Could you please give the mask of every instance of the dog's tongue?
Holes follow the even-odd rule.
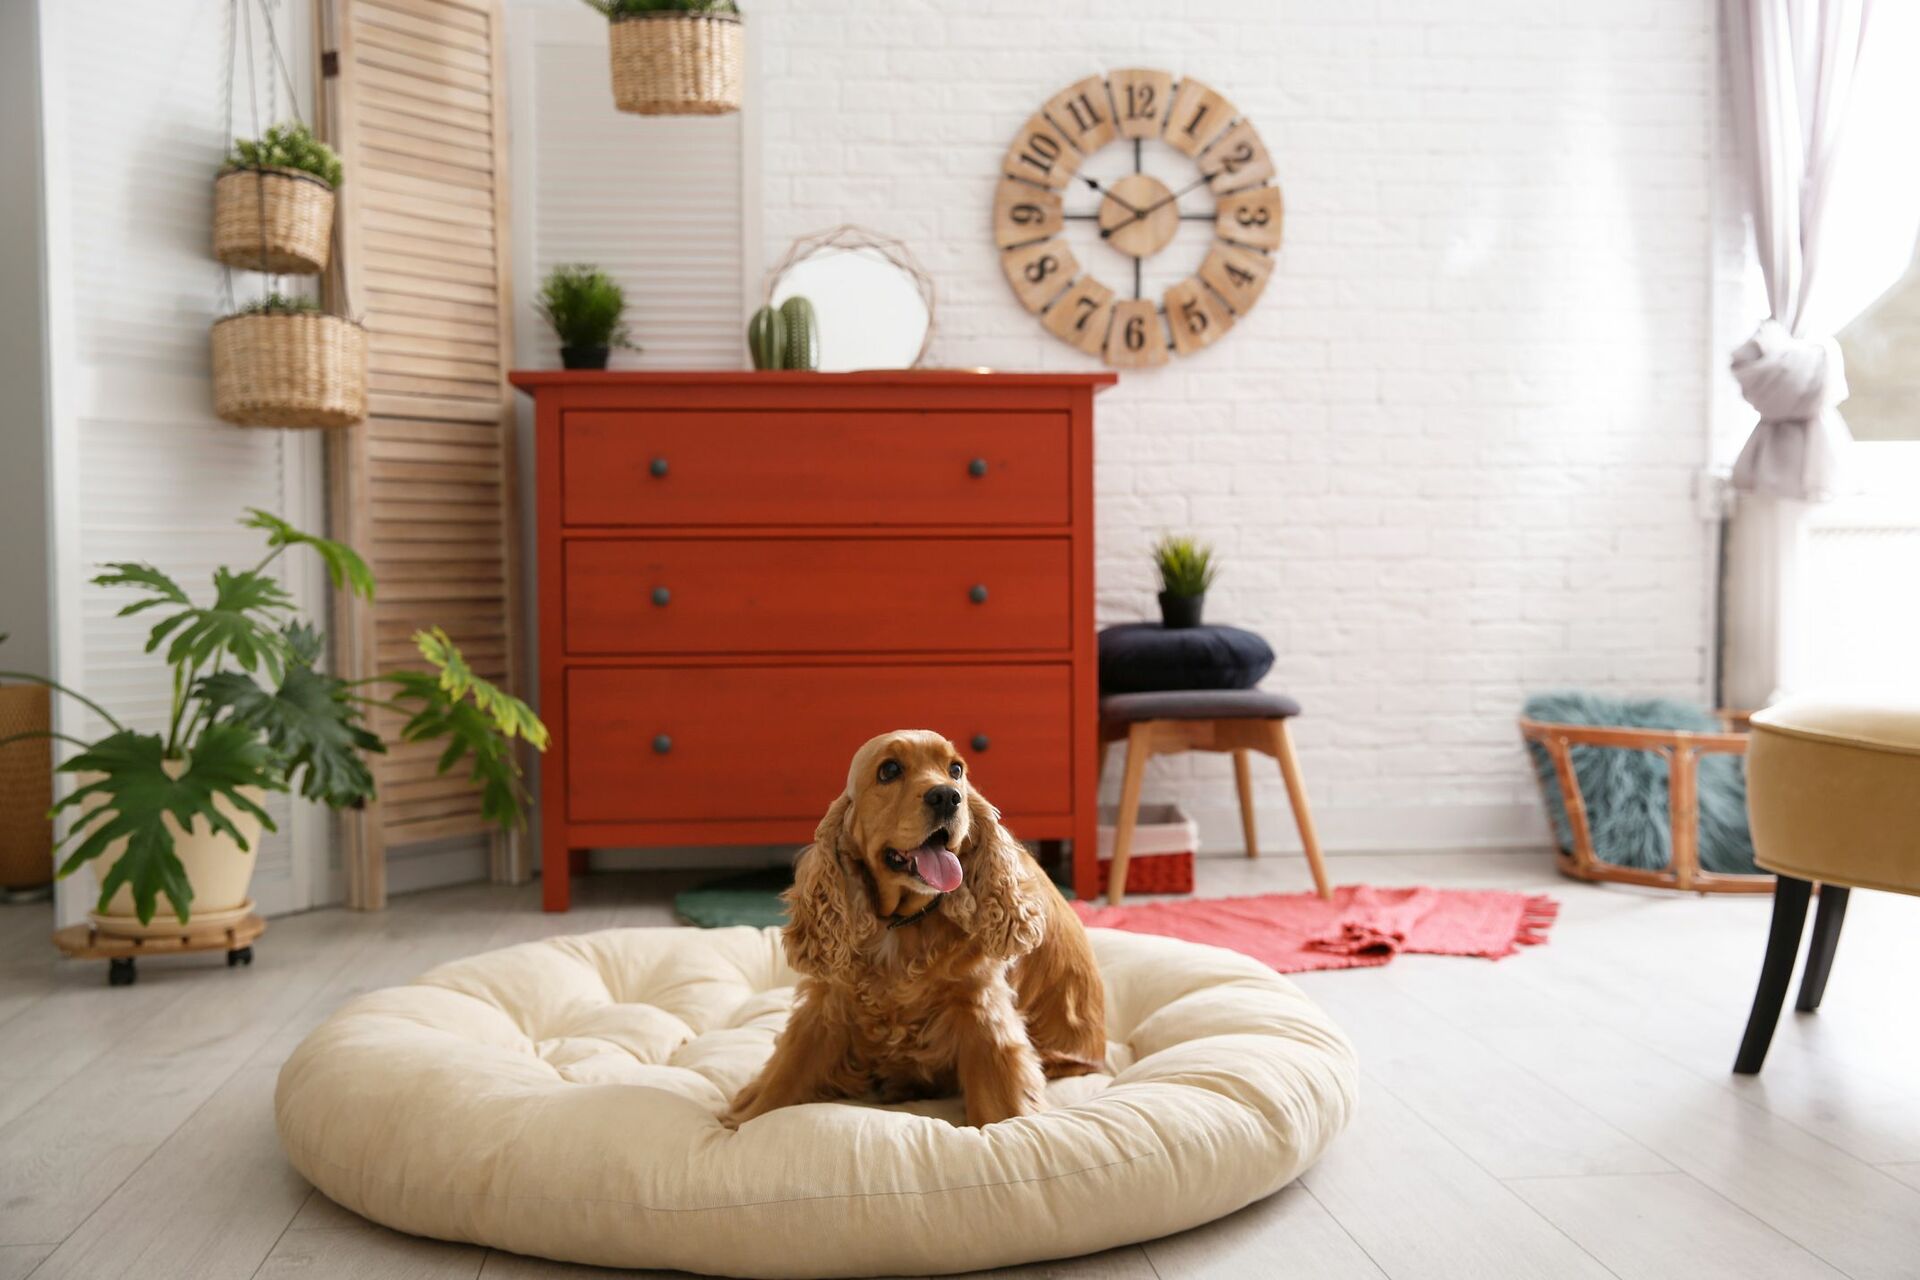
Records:
[[[952,852],[932,841],[911,852],[915,875],[942,893],[949,892],[959,887],[964,876],[960,862]]]

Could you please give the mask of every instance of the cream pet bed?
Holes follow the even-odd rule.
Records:
[[[977,1129],[960,1127],[957,1100],[889,1107],[833,1103],[782,1109],[728,1132],[716,1116],[766,1058],[794,993],[776,929],[624,929],[517,946],[439,967],[412,984],[359,997],[311,1034],[282,1068],[275,1102],[279,1133],[294,1166],[338,1204],[403,1231],[580,1263],[758,1277],[856,1276],[956,1272],[1095,1251],[1192,1227],[1279,1190],[1314,1162],[1350,1116],[1358,1076],[1350,1044],[1293,985],[1246,956],[1173,940],[1098,930],[1091,937],[1107,984],[1114,1074],[1053,1082],[1048,1113]]]

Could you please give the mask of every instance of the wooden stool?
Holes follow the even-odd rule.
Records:
[[[1200,690],[1113,694],[1100,702],[1100,756],[1103,769],[1108,743],[1125,740],[1127,749],[1107,897],[1112,905],[1122,902],[1146,764],[1151,757],[1193,750],[1233,753],[1247,857],[1258,856],[1249,755],[1254,751],[1278,760],[1317,893],[1324,899],[1331,895],[1301,776],[1287,728],[1286,720],[1300,713],[1299,703],[1287,696],[1258,690]]]

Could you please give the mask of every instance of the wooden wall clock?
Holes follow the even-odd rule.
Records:
[[[1191,355],[1215,342],[1255,305],[1273,270],[1272,254],[1280,242],[1282,207],[1273,160],[1255,129],[1223,95],[1197,80],[1151,69],[1126,69],[1084,78],[1053,95],[1021,128],[1004,157],[993,210],[993,231],[1004,271],[1019,300],[1053,335],[1117,368],[1164,365],[1170,354]],[[1183,222],[1211,222],[1214,236],[1193,273],[1166,287],[1157,300],[1144,292],[1142,264],[1172,247]],[[1077,221],[1090,223],[1099,243],[1131,260],[1131,297],[1126,297],[1084,268],[1063,233]],[[1103,182],[1080,171],[1090,156],[1115,142],[1131,151],[1131,171]],[[1191,163],[1191,170],[1167,180],[1146,170],[1148,144],[1157,156],[1167,147]],[[1189,196],[1206,190],[1212,210],[1194,209]],[[1091,208],[1068,207],[1083,192],[1090,193]]]

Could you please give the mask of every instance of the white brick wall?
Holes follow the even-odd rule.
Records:
[[[1021,310],[1001,276],[987,230],[998,157],[1021,121],[1060,86],[1091,72],[1140,64],[1197,75],[1236,100],[1275,151],[1288,212],[1279,270],[1254,314],[1212,350],[1159,372],[1131,373],[1101,401],[1098,425],[1099,605],[1103,622],[1150,615],[1155,605],[1146,548],[1160,530],[1195,530],[1226,555],[1208,614],[1265,633],[1280,655],[1270,683],[1303,699],[1297,739],[1330,848],[1540,843],[1544,829],[1511,722],[1527,691],[1567,684],[1704,699],[1709,536],[1691,495],[1710,443],[1715,66],[1712,0],[1614,0],[1602,5],[1531,0],[974,0],[970,1],[757,0],[749,19],[762,71],[765,254],[773,262],[794,235],[850,220],[905,238],[938,278],[941,311],[932,364],[1061,369],[1090,367]],[[1231,775],[1222,757],[1156,763],[1149,793],[1179,798],[1224,845],[1234,842]],[[1268,848],[1294,846],[1277,779],[1260,796]]]

